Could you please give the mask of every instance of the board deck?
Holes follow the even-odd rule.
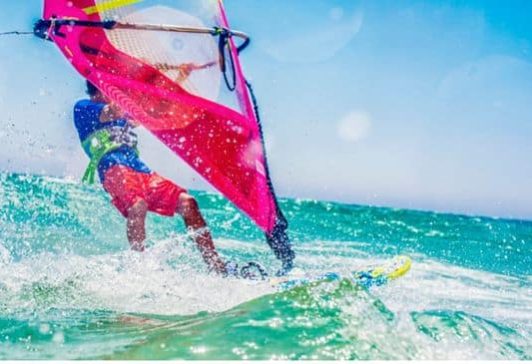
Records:
[[[268,283],[282,291],[287,290],[299,286],[322,281],[338,281],[344,279],[350,279],[355,283],[366,288],[383,285],[406,274],[410,270],[412,263],[411,257],[406,256],[397,256],[381,264],[373,265],[353,271],[344,275],[340,273],[330,272],[314,276],[289,276],[270,278]]]

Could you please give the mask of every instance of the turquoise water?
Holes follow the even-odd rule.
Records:
[[[344,271],[383,260],[397,254],[409,254],[414,260],[412,271],[403,278],[368,292],[347,282],[326,283],[279,293],[265,283],[254,284],[208,276],[199,255],[185,234],[181,220],[149,216],[149,248],[144,255],[128,251],[123,219],[111,208],[106,195],[99,189],[59,179],[0,173],[0,359],[306,359],[532,359],[532,222],[527,222],[297,200],[283,200],[282,205],[291,224],[298,267],[309,272]],[[196,193],[222,254],[231,259],[240,261],[257,260],[274,270],[277,266],[258,231],[230,205],[214,194]]]

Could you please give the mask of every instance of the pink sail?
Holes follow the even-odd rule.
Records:
[[[269,179],[260,128],[245,81],[233,37],[219,29],[219,34],[177,32],[170,29],[169,19],[179,19],[175,25],[201,29],[216,27],[230,29],[221,1],[213,0],[176,1],[176,8],[166,7],[168,1],[138,0],[45,0],[43,20],[36,31],[54,42],[77,71],[94,84],[107,96],[193,168],[213,186],[244,212],[266,233],[272,233],[281,215]],[[177,4],[190,4],[190,12],[184,11]],[[203,48],[187,48],[187,44],[200,44]],[[165,24],[151,29],[140,25]]]

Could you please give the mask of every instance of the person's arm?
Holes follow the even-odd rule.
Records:
[[[137,128],[140,124],[133,120],[117,106],[113,104],[107,104],[101,111],[99,119],[102,123],[114,121],[118,119],[127,119],[132,128]]]
[[[129,118],[130,117],[126,117],[127,120],[129,125],[133,128],[136,128],[140,126],[141,124],[138,122],[134,120]]]
[[[124,118],[125,114],[124,113],[119,107],[114,105],[115,104],[108,104],[106,105],[105,105],[100,114],[99,118],[100,122],[104,123],[107,122],[111,122],[121,118]]]

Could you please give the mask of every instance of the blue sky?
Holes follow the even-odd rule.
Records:
[[[232,27],[251,33],[253,42],[242,58],[249,79],[253,82],[262,110],[273,177],[280,195],[377,205],[532,219],[532,21],[532,1],[465,1],[249,0],[225,0]],[[52,45],[33,38],[2,37],[0,43],[0,163],[2,169],[79,177],[86,162],[77,141],[71,118],[72,103],[84,94],[80,79]],[[144,157],[153,168],[190,188],[208,188],[203,181],[147,135],[143,135]],[[3,1],[0,16],[0,30],[27,30],[40,15],[40,0],[26,0],[22,2]]]

